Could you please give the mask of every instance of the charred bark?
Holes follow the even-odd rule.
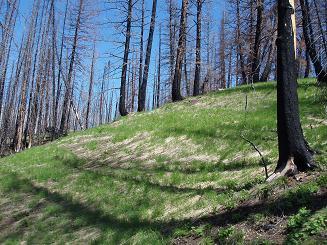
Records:
[[[311,169],[314,167],[312,154],[304,137],[301,125],[299,111],[297,89],[296,65],[294,43],[294,33],[293,33],[291,17],[295,10],[288,0],[278,0],[278,27],[277,50],[277,120],[278,140],[279,158],[275,173],[283,175],[292,174],[296,173],[297,170],[304,171]]]

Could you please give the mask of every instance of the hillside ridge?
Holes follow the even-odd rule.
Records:
[[[319,101],[318,90],[313,79],[299,80],[299,96],[302,123],[305,135],[310,145],[322,153],[314,157],[320,169],[306,174],[301,173],[294,178],[282,178],[271,183],[265,183],[265,172],[259,155],[241,136],[251,140],[259,148],[268,164],[269,173],[273,172],[278,156],[276,126],[276,82],[263,83],[215,92],[198,97],[186,98],[178,103],[171,103],[153,111],[128,115],[111,124],[71,134],[52,142],[0,159],[0,243],[65,243],[138,244],[214,244],[250,243],[257,244],[283,243],[296,244],[306,241],[320,242],[325,238],[327,212],[326,205],[327,124],[325,106]]]

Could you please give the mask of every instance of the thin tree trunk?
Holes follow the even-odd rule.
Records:
[[[119,105],[119,111],[121,116],[126,116],[128,113],[126,109],[126,81],[127,73],[129,50],[131,34],[131,26],[132,16],[133,0],[129,0],[128,3],[128,14],[127,18],[126,35],[123,63],[122,69],[121,82],[120,92]]]
[[[161,107],[160,106],[160,97],[161,81],[161,54],[162,56],[161,52],[162,40],[161,25],[160,24],[159,37],[159,49],[158,66],[157,83],[157,108]]]
[[[305,53],[306,64],[304,78],[308,78],[310,73],[311,68],[310,70],[311,63],[310,62],[310,57],[309,53],[308,48],[306,48]]]
[[[90,81],[89,85],[88,98],[86,114],[85,121],[85,128],[88,129],[89,127],[89,116],[91,109],[91,105],[93,89],[94,78],[94,74],[95,58],[95,43],[93,49],[92,61],[90,75]]]
[[[147,46],[145,62],[144,66],[144,70],[142,83],[139,91],[138,106],[138,111],[144,111],[145,109],[146,93],[148,77],[150,61],[151,57],[151,53],[153,40],[153,36],[155,27],[156,11],[157,5],[157,0],[153,0],[152,11],[149,34]]]
[[[172,88],[172,100],[174,101],[178,101],[183,99],[180,89],[181,89],[181,81],[182,65],[185,49],[184,44],[185,46],[186,30],[187,12],[189,1],[187,0],[183,0],[182,2],[182,6],[180,24],[179,38],[177,51],[176,60],[175,70]]]
[[[222,15],[224,15],[222,19],[221,18],[220,36],[219,58],[220,64],[220,76],[221,88],[226,88],[226,72],[225,53],[225,47],[226,49],[225,40],[225,13]]]
[[[193,92],[193,96],[198,96],[200,93],[200,86],[201,66],[201,32],[202,12],[202,6],[203,0],[197,0],[197,20],[196,39],[196,51],[195,70],[194,83]]]
[[[252,82],[254,83],[259,81],[260,63],[259,57],[260,55],[259,50],[260,52],[260,43],[261,39],[262,27],[263,10],[264,0],[257,0],[257,17],[256,30],[254,47],[253,51],[252,68]]]
[[[245,69],[245,65],[243,51],[241,40],[241,29],[240,4],[240,0],[236,0],[236,4],[237,20],[237,35],[236,33],[237,39],[236,37],[237,43],[237,53],[239,57],[240,66],[241,74],[242,79],[240,84],[246,84],[247,82],[247,77]]]

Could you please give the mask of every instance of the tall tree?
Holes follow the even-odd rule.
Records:
[[[140,44],[139,61],[139,85],[138,87],[140,88],[142,83],[143,67],[143,49],[144,43],[143,45],[144,39],[144,31],[145,13],[145,5],[144,0],[142,0],[142,8],[141,25],[140,40]]]
[[[197,0],[197,12],[196,31],[196,52],[195,71],[194,81],[193,92],[193,96],[196,96],[200,94],[200,86],[201,66],[201,32],[202,12],[202,8],[203,0]]]
[[[176,58],[175,70],[172,87],[172,101],[178,101],[183,99],[182,95],[181,94],[181,86],[182,64],[184,56],[185,48],[186,29],[187,13],[189,1],[187,0],[182,0],[182,4],[180,22],[180,26],[178,44]]]
[[[277,122],[278,138],[279,160],[274,174],[268,179],[270,180],[280,175],[293,174],[298,170],[303,171],[310,169],[314,167],[312,153],[304,137],[301,125],[299,111],[297,89],[297,78],[294,43],[295,36],[294,29],[292,23],[292,16],[294,13],[294,0],[278,0],[278,28],[277,51]]]
[[[238,83],[241,84],[246,84],[247,82],[247,78],[245,66],[243,46],[242,47],[241,30],[241,19],[240,0],[236,0],[236,38],[237,50],[237,54],[238,56],[237,61],[239,61],[240,68],[241,74],[241,78],[242,76],[241,82]],[[239,69],[238,66],[237,69]]]
[[[252,82],[258,82],[259,80],[260,66],[260,57],[259,59],[260,53],[259,54],[260,49],[260,45],[262,33],[262,24],[263,18],[264,0],[257,0],[257,14],[256,27],[255,38],[252,57]]]
[[[220,74],[220,87],[222,88],[226,88],[226,73],[225,52],[226,47],[225,38],[225,12],[223,13],[223,17],[221,20],[220,32],[219,49],[219,56]]]
[[[160,24],[159,33],[159,43],[158,66],[157,83],[157,93],[156,97],[157,107],[158,109],[160,105],[160,98],[161,82],[161,62],[162,50],[161,52],[162,46],[162,37],[161,26]]]
[[[149,71],[149,67],[151,58],[151,53],[155,26],[156,12],[157,4],[157,0],[153,0],[152,7],[152,13],[151,18],[150,27],[147,45],[146,56],[145,60],[143,78],[142,83],[139,89],[138,107],[138,111],[145,111],[146,93],[147,83]]]
[[[126,107],[126,82],[128,63],[128,58],[130,50],[131,28],[132,16],[133,4],[133,0],[128,0],[128,9],[126,27],[126,35],[124,51],[123,63],[122,67],[121,80],[120,90],[119,105],[119,112],[121,116],[126,116],[128,113]]]
[[[95,57],[95,43],[94,43],[92,59],[90,74],[89,90],[88,95],[87,107],[86,111],[85,124],[85,128],[88,129],[89,125],[89,116],[91,109],[92,96],[93,90],[94,79],[94,75]]]

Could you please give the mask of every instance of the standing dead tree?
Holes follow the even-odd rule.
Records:
[[[126,32],[125,36],[126,36],[125,42],[124,53],[122,69],[121,76],[120,88],[119,107],[119,111],[121,116],[126,116],[128,113],[126,107],[126,82],[128,63],[128,58],[130,50],[131,31],[132,17],[133,4],[133,0],[128,0],[128,9],[126,27]]]
[[[197,11],[196,30],[196,51],[195,70],[194,82],[193,91],[193,96],[196,96],[200,94],[200,87],[201,67],[201,32],[202,14],[202,10],[203,0],[197,0]]]
[[[180,26],[178,44],[176,58],[175,70],[172,87],[172,101],[178,101],[183,99],[183,98],[181,94],[181,82],[182,68],[182,64],[184,56],[185,49],[186,27],[187,16],[187,12],[189,1],[187,0],[183,0],[182,3],[180,22]]]
[[[146,54],[145,62],[144,67],[144,71],[141,85],[139,89],[138,107],[138,111],[144,111],[145,109],[146,93],[147,83],[149,72],[149,68],[151,56],[152,45],[155,26],[156,13],[157,5],[157,0],[153,0],[152,7],[152,12],[148,40]]]
[[[297,90],[296,56],[294,42],[296,34],[295,33],[295,24],[292,20],[292,16],[294,13],[294,0],[278,0],[278,27],[277,50],[277,126],[278,138],[279,160],[275,171],[273,175],[269,177],[269,181],[279,176],[285,175],[294,174],[298,171],[305,171],[314,167],[313,159],[312,155],[313,153],[304,137],[300,121]]]

